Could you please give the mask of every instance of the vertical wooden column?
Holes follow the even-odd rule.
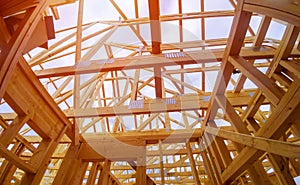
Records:
[[[161,40],[161,30],[159,18],[160,14],[159,0],[148,0],[149,8],[149,15],[151,32],[152,46],[152,54],[157,54],[161,53],[161,46],[160,48]]]
[[[138,0],[134,0],[135,14],[135,18],[139,18],[139,7]],[[139,34],[140,32],[140,26],[138,23],[136,26],[136,30]]]
[[[77,158],[80,151],[81,145],[71,145],[68,150],[63,161],[61,165],[53,182],[53,185],[69,184],[70,181],[73,175],[74,171],[72,167]]]
[[[106,185],[108,184],[110,171],[111,161],[110,162],[107,158],[105,161],[98,180],[98,185]]]
[[[83,161],[79,159],[75,161],[77,162],[76,163],[74,167],[75,173],[74,171],[73,177],[70,182],[71,185],[81,185],[86,172],[88,166],[88,162]]]
[[[156,97],[158,98],[162,98],[162,75],[161,77],[162,73],[161,75],[162,71],[161,73],[161,67],[157,66],[155,66],[154,69],[154,75],[155,87]]]
[[[198,173],[195,162],[193,155],[192,149],[190,145],[190,143],[187,139],[186,143],[186,147],[190,163],[191,167],[194,180],[196,185],[201,185],[201,184]]]
[[[140,77],[140,69],[136,69],[135,72],[134,80],[132,89],[131,100],[135,100],[137,99],[138,89],[138,85]]]
[[[201,40],[206,40],[205,22],[205,18],[202,17],[201,20]],[[202,73],[201,71],[201,78],[202,82],[201,87],[203,92],[204,91],[205,93],[206,85],[206,78],[205,69]],[[204,13],[205,12],[204,1],[205,0],[200,0],[200,9],[201,13]],[[202,68],[205,68],[206,67],[205,63],[203,63],[202,66]],[[205,113],[204,109],[203,111],[202,109],[202,115],[206,114]],[[205,50],[205,47],[202,47],[203,50]]]
[[[207,153],[210,158],[211,163],[214,170],[214,172],[217,182],[217,184],[221,184],[221,179],[220,174],[224,167],[220,161],[221,161],[220,157],[219,155],[215,155],[214,151],[215,145],[209,145],[211,144],[209,140],[208,138],[207,140],[207,135],[205,132],[203,137],[202,135],[203,143],[203,149],[205,148],[207,152]]]
[[[157,54],[161,53],[161,48],[160,43],[161,45],[161,30],[159,18],[160,15],[159,0],[148,0],[149,8],[149,15],[151,32],[152,48],[152,54]],[[154,75],[155,85],[156,97],[161,98],[162,98],[162,86],[161,69],[159,66],[155,66],[157,67],[154,67]]]
[[[78,18],[77,23],[76,42],[75,62],[75,64],[79,63],[81,59],[81,53],[82,33],[82,28],[83,14],[83,10],[84,0],[79,0]],[[74,109],[79,108],[80,106],[80,75],[76,74],[74,80]],[[78,145],[79,143],[79,130],[78,126],[79,124],[79,120],[78,118],[74,118],[72,131],[73,129],[73,135],[72,142],[74,145]]]
[[[278,155],[272,154],[267,154],[268,158],[274,169],[276,175],[280,184],[285,185],[295,185],[295,181],[294,181],[293,177],[290,172],[289,166],[288,162],[289,163],[287,158],[284,158]]]
[[[159,152],[160,156],[159,154],[160,160],[160,167],[161,181],[161,185],[164,185],[165,184],[164,169],[163,155],[162,142],[163,141],[159,140]]]
[[[179,42],[183,42],[183,20],[181,19],[179,19]],[[178,0],[178,13],[181,14],[182,14],[182,0]],[[180,73],[180,78],[183,83],[185,80],[185,78],[184,73]],[[181,93],[184,94],[185,87],[184,84],[181,84]],[[180,65],[180,69],[184,70],[184,65]],[[184,49],[180,49],[180,52],[184,51],[182,50]]]
[[[98,162],[94,162],[92,165],[92,166],[90,170],[86,185],[94,185],[95,183],[96,177],[100,167],[100,164]]]
[[[137,156],[137,160],[136,177],[136,184],[139,185],[143,185],[147,184],[146,171],[146,147],[144,147],[143,150],[143,152],[139,154],[138,158]],[[140,147],[142,147],[141,145]]]
[[[214,165],[211,160],[208,156],[207,152],[201,140],[199,140],[199,145],[201,157],[202,157],[205,168],[206,173],[207,173],[210,180],[211,184],[216,185],[218,184],[218,182],[214,174],[214,168],[213,170]]]

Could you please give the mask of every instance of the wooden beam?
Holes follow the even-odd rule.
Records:
[[[155,89],[156,97],[158,98],[162,98],[162,88],[164,88],[162,84],[163,84],[162,77],[162,75],[161,68],[156,66],[154,68],[154,73]],[[152,0],[148,0],[150,1]]]
[[[214,88],[212,97],[210,101],[210,105],[205,118],[203,125],[204,126],[211,120],[215,118],[218,107],[213,97],[217,94],[224,94],[231,77],[234,66],[228,62],[229,56],[235,56],[240,55],[242,46],[244,42],[245,37],[250,21],[252,13],[243,11],[243,5],[244,1],[239,1],[237,5],[235,10],[235,14],[233,22],[227,44],[226,48],[223,54],[221,70],[218,74]]]
[[[137,158],[137,162],[136,177],[136,184],[140,185],[145,184],[145,185],[147,184],[147,180],[146,176],[147,178],[146,169],[146,147],[144,147],[143,150],[143,152],[138,154]]]
[[[262,90],[265,95],[268,99],[273,105],[277,105],[283,95],[283,91],[279,88],[277,84],[260,71],[254,67],[253,66],[253,65],[246,61],[244,58],[238,56],[236,57],[231,57],[230,56],[229,61],[235,66],[245,75],[258,86],[258,88]]]
[[[164,166],[163,151],[162,144],[162,140],[159,140],[159,157],[160,167],[160,171],[161,185],[164,185],[165,183],[165,173]]]
[[[7,44],[11,38],[11,34],[10,34],[6,24],[3,17],[0,17],[0,36],[1,34],[0,41],[0,45],[2,48],[6,47]]]
[[[34,113],[34,116],[31,117],[31,121],[27,124],[37,133],[43,138],[47,138],[52,137],[52,139],[56,139],[60,132],[66,125],[70,128],[71,124],[64,114],[36,77],[33,72],[28,65],[25,60],[20,60],[18,64],[12,77],[12,81],[8,84],[4,98],[9,105],[13,107],[15,112],[19,115],[30,114]],[[66,132],[68,136],[72,136],[69,128]],[[33,111],[33,104],[36,107]],[[36,124],[41,122],[46,124]],[[22,93],[15,93],[17,92],[24,92]],[[56,132],[56,134],[53,133]]]
[[[107,158],[105,161],[98,180],[98,185],[106,185],[108,184],[109,176],[110,169],[111,165],[111,160],[110,162]]]
[[[214,176],[216,180],[217,183],[215,184],[221,184],[221,171],[225,168],[221,169],[223,167],[219,165],[220,157],[219,155],[215,155],[214,151],[215,147],[215,144],[212,143],[212,146],[211,144],[208,140],[207,137],[207,133],[203,132],[203,135],[201,139],[204,142],[200,143],[201,149],[202,150],[206,150],[208,155],[210,159],[210,164],[213,166],[211,166],[214,172]]]
[[[76,41],[73,41],[67,44],[65,43],[70,39],[76,35],[76,32],[75,32],[71,34],[70,34],[53,44],[54,45],[49,46],[48,50],[43,51],[38,54],[30,59],[28,62],[31,67],[34,66],[48,62],[50,57],[48,56],[55,56],[60,53],[67,49],[72,47],[76,45]],[[99,31],[97,31],[82,38],[82,41],[85,41],[103,33],[109,31],[107,34],[102,37],[103,38],[99,40],[98,45],[96,42],[95,46],[97,45],[99,46],[101,42],[103,43],[116,29],[117,28],[114,24],[114,26],[110,26],[103,29]],[[82,28],[82,31],[86,30],[92,26],[94,24],[92,24]],[[65,44],[64,46],[60,46],[63,44]],[[96,49],[97,51],[99,50],[97,49]],[[64,56],[66,55],[61,55]]]
[[[76,168],[76,172],[75,172],[71,181],[70,184],[75,185],[82,185],[82,183],[85,177],[85,174],[87,170],[88,166],[88,162],[80,160],[77,160],[73,167]]]
[[[138,128],[136,128],[137,131],[141,131],[145,129],[144,128],[148,126],[149,123],[150,125],[152,121],[158,117],[160,113],[156,113],[154,114],[153,114],[147,118],[144,122],[141,123]]]
[[[31,145],[30,141],[29,141],[23,137],[20,133],[17,133],[15,137],[16,140],[21,142],[29,151],[33,152],[37,149]],[[7,129],[9,126],[2,118],[1,116],[0,119],[0,124],[2,128]],[[16,119],[16,115],[12,117],[15,117],[10,120],[14,121]],[[5,145],[5,142],[1,142],[1,143]],[[41,140],[37,141],[40,142],[40,141]]]
[[[116,3],[114,0],[110,0],[111,4],[113,5],[120,15],[124,20],[124,21],[128,20],[127,16],[124,13]],[[129,25],[130,29],[135,33],[137,37],[141,42],[144,46],[148,46],[147,44],[141,35],[136,29],[133,25]]]
[[[25,123],[29,120],[29,116],[17,116],[14,120],[1,134],[0,139],[0,143],[4,145],[5,146],[9,145],[13,139],[17,136],[18,133]]]
[[[6,47],[5,49],[1,50],[0,61],[4,61],[0,63],[0,100],[3,98],[4,94],[12,75],[18,61],[22,55],[25,47],[35,29],[35,28],[39,21],[42,15],[42,13],[45,9],[47,5],[47,1],[44,1],[39,3],[36,7],[27,11],[24,18],[16,31],[13,35]]]
[[[89,174],[86,185],[93,185],[95,184],[96,176],[97,176],[100,164],[97,162],[93,162],[92,166],[89,172]]]
[[[15,173],[17,169],[17,166],[14,165],[7,160],[4,160],[2,163],[0,173],[0,184],[10,184],[11,182],[11,180]],[[18,156],[24,151],[25,147],[21,142],[16,142],[10,151],[14,153]]]
[[[244,10],[254,12],[260,13],[272,17],[288,22],[297,26],[300,26],[299,17],[300,17],[299,4],[297,1],[292,2],[288,0],[276,0],[275,2],[271,0],[261,0],[263,1],[257,0],[245,0]]]
[[[37,169],[38,168],[29,163],[27,163],[19,158],[16,154],[14,154],[9,150],[1,143],[0,142],[0,146],[1,156],[12,163],[12,164],[16,166],[22,170],[26,172],[32,173],[36,173]]]
[[[280,60],[286,60],[288,59],[291,52],[295,49],[297,50],[295,47],[296,41],[297,41],[300,29],[300,26],[298,27],[294,25],[290,24],[287,24],[286,28],[278,49],[277,50],[276,54],[274,56],[273,62],[272,62],[270,67],[273,69],[267,73],[271,74],[269,75],[273,74],[274,70],[278,69],[276,68]]]
[[[199,144],[201,152],[201,156],[203,160],[204,165],[207,171],[206,173],[208,174],[210,181],[213,185],[217,185],[217,183],[218,185],[217,180],[215,176],[215,173],[213,169],[212,159],[209,158],[207,154],[207,150],[204,148],[203,144],[200,139],[200,141]]]
[[[190,163],[193,176],[194,181],[196,185],[201,185],[200,179],[199,178],[198,171],[195,164],[195,160],[193,154],[192,149],[190,145],[190,143],[187,139],[186,143],[186,147]]]
[[[22,1],[16,0],[2,0],[0,4],[0,8],[1,16],[5,17],[10,15],[15,14],[19,12],[21,12],[30,8],[37,6],[39,2],[39,0],[26,0]]]
[[[288,159],[278,155],[272,154],[268,154],[267,156],[274,169],[274,171],[277,177],[279,182],[284,185],[296,185],[295,181],[293,177],[290,172],[291,171],[289,166],[289,162]],[[294,159],[289,159],[289,160],[293,160]]]
[[[195,64],[208,63],[212,62],[221,61],[225,50],[200,50],[202,51],[186,52],[184,57],[168,59],[164,55],[140,56],[119,58],[98,60],[90,60],[80,64],[68,67],[64,67],[49,69],[40,70],[35,72],[38,78],[46,78],[50,77],[71,75],[78,74],[82,74],[104,72],[123,70],[137,69],[142,68],[152,68],[156,66],[171,66],[180,65]],[[240,56],[244,57],[246,60],[251,59],[261,59],[272,58],[275,53],[275,49],[266,48],[262,47],[261,49],[254,50],[251,48],[243,48],[241,51]],[[300,56],[300,51],[295,51],[289,56],[294,57]]]
[[[125,115],[148,114],[153,114],[158,113],[183,111],[194,110],[207,110],[208,106],[208,99],[211,98],[211,94],[206,94],[206,93],[202,95],[196,94],[185,95],[174,97],[175,103],[171,104],[166,103],[168,98],[155,99],[149,100],[144,100],[142,108],[130,108],[126,105],[122,105],[93,108],[77,109],[76,110],[70,109],[64,111],[68,118],[81,117],[93,117],[120,116]],[[251,94],[255,91],[250,90],[248,91],[242,92],[238,94],[231,93],[227,93],[226,95],[229,101],[233,107],[239,107],[248,105],[251,99]],[[8,119],[15,115],[11,115],[3,114],[4,119]],[[263,103],[268,103],[268,101],[264,101]]]
[[[255,47],[260,47],[262,45],[265,38],[267,32],[272,19],[272,18],[267,16],[263,16],[259,27],[258,30],[258,32],[255,38],[253,45]],[[234,90],[236,92],[240,92],[243,87],[244,84],[246,80],[247,79],[245,75],[241,74],[238,80]],[[249,62],[254,63],[255,60],[252,60]]]
[[[300,96],[299,83],[299,78],[293,82],[289,90],[283,97],[279,103],[277,107],[272,113],[269,119],[263,125],[255,134],[255,136],[259,137],[272,138],[277,139],[285,132],[289,125],[288,124],[290,119],[296,119],[299,114],[297,107],[299,108],[300,99],[295,97]],[[241,173],[250,165],[251,161],[257,160],[257,158],[261,156],[264,152],[258,151],[250,147],[245,147],[241,152],[232,162],[225,170],[222,174],[222,182],[226,182],[230,181],[234,179]]]
[[[286,59],[289,54],[292,50],[294,44],[295,44],[297,37],[299,31],[297,29],[294,25],[288,24],[279,47],[278,48],[274,56],[274,58],[267,72],[266,71],[268,78],[272,78],[273,73],[280,70],[278,67],[282,58]],[[249,122],[253,128],[256,128],[253,130],[258,130],[257,125],[253,119],[254,118],[252,118],[257,111],[261,105],[261,102],[264,101],[265,97],[260,95],[263,93],[259,89],[254,95],[250,104],[252,106],[248,106],[246,110],[243,114],[243,120],[245,120]]]
[[[248,135],[250,134],[250,132],[247,128],[246,125],[239,116],[236,112],[236,111],[232,106],[225,96],[220,95],[216,95],[218,96],[215,96],[216,100],[219,105],[223,110],[225,113],[227,121],[228,119],[236,132]],[[250,176],[254,183],[259,184],[270,184],[267,174],[264,170],[264,168],[259,160],[253,164],[253,165],[248,168],[248,172]],[[237,152],[241,152],[244,147],[245,146],[237,143],[233,143],[237,150]]]
[[[161,36],[160,19],[159,21],[160,13],[160,9],[159,5],[160,1],[158,0],[148,0],[149,10],[149,15],[151,34],[152,50],[152,54],[157,54],[161,53],[161,47],[160,49],[161,40]]]
[[[136,69],[134,79],[133,86],[131,92],[131,100],[135,100],[137,99],[138,87],[139,80],[140,76],[140,69]]]
[[[300,154],[300,145],[292,143],[286,142],[260,137],[253,136],[236,132],[228,131],[216,128],[210,127],[206,127],[205,132],[207,132],[213,135],[242,144],[257,149],[267,152],[290,158],[295,159],[300,157],[299,152]]]
[[[61,184],[66,183],[68,184],[70,182],[74,172],[72,166],[74,162],[77,159],[81,149],[81,145],[70,145],[68,149],[64,159],[57,173],[53,182],[54,185],[58,185]],[[69,173],[66,173],[67,172]]]
[[[183,130],[168,130],[162,129],[164,130],[154,131],[144,131],[142,132],[134,131],[112,134],[114,133],[106,134],[100,134],[96,133],[84,134],[84,138],[88,141],[96,141],[99,143],[104,143],[107,141],[111,140],[115,140],[116,142],[120,142],[120,144],[124,143],[125,144],[132,145],[135,143],[139,146],[141,141],[141,143],[150,144],[155,144],[159,143],[159,140],[161,140],[165,143],[181,142],[185,142],[187,138],[191,141],[195,141],[200,137],[202,133],[202,129],[195,129],[191,131]]]
[[[28,184],[30,183],[35,184],[39,184],[41,181],[48,166],[49,162],[51,159],[52,155],[56,149],[58,142],[64,133],[66,129],[63,129],[60,136],[58,136],[57,140],[44,140],[39,143],[39,145],[37,149],[33,154],[29,161],[29,163],[34,165],[37,169],[36,173],[34,173],[26,172],[23,176],[21,182],[21,184]]]
[[[281,60],[280,63],[281,66],[285,68],[289,71],[295,75],[299,78],[300,78],[300,66],[299,62],[298,62],[294,60]]]
[[[137,171],[137,163],[133,161],[127,161],[131,168],[131,169],[135,169],[133,170]],[[147,175],[146,177],[147,185],[156,185],[156,183]]]
[[[75,64],[78,64],[80,61],[82,57],[81,53],[82,47],[82,28],[83,14],[84,0],[79,0],[78,10],[77,21],[76,39],[75,56]],[[80,77],[79,75],[75,75],[74,80],[74,97],[73,95],[74,108],[79,108],[80,106]],[[72,142],[74,145],[78,145],[79,143],[79,127],[78,129],[79,123],[79,119],[74,118],[72,126],[73,135]]]

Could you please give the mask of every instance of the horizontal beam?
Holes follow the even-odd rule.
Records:
[[[184,130],[165,130],[167,129],[158,130],[152,131],[154,130],[138,132],[139,131],[130,131],[119,133],[112,133],[108,134],[94,133],[83,134],[83,136],[87,141],[91,140],[95,140],[100,143],[113,142],[112,140],[115,140],[124,143],[128,144],[133,145],[136,143],[138,144],[142,143],[142,145],[153,144],[157,144],[161,139],[163,143],[175,143],[180,142],[184,143],[187,139],[191,141],[192,142],[196,142],[202,134],[202,129],[197,128],[199,129],[188,130],[182,129]]]
[[[162,51],[169,50],[183,49],[196,48],[207,47],[220,46],[224,46],[227,44],[227,40],[226,38],[223,38],[219,39],[209,39],[205,40],[189,41],[180,42],[166,43],[161,43],[161,49]],[[106,44],[113,47],[115,47],[133,51],[136,51],[139,46],[137,45],[131,44],[133,45],[126,43],[122,43],[110,42]],[[250,36],[245,38],[244,43],[251,43],[254,41],[254,37]],[[151,44],[150,46],[143,47],[143,51],[146,52],[151,52],[152,48]],[[264,43],[268,43],[270,42],[269,40],[265,40]],[[272,40],[272,43],[276,43],[276,40]]]
[[[166,176],[169,177],[187,177],[192,176],[192,172],[167,172]],[[134,178],[135,176],[135,174],[116,174],[116,178],[121,179]],[[159,173],[147,173],[148,176],[152,178],[162,177],[161,176],[161,174]],[[200,172],[205,173],[205,171],[204,170],[200,171],[199,169]]]
[[[169,112],[173,112],[193,110],[207,110],[210,97],[210,93],[206,93],[202,95],[195,94],[184,95],[172,98],[165,98],[159,99],[145,100],[142,103],[141,108],[131,108],[127,105],[123,105],[108,107],[89,108],[83,109],[69,109],[64,111],[68,118],[94,117],[120,116],[142,114],[160,113]],[[256,91],[253,90],[249,90],[247,91],[236,94],[237,93],[227,93],[226,96],[231,104],[235,107],[247,106],[251,99],[252,94]],[[10,115],[3,114],[4,119]],[[267,101],[263,102],[267,104]]]
[[[160,21],[163,22],[167,21],[180,20],[193,19],[206,18],[221,17],[234,16],[234,11],[232,10],[223,10],[221,11],[217,11],[199,12],[183,13],[177,14],[161,15],[160,17]]]
[[[110,107],[87,108],[85,109],[68,109],[64,111],[65,115],[69,118],[92,117],[124,116],[129,115],[146,114],[155,113],[172,112],[188,110],[205,110],[208,108],[208,104],[210,97],[211,93],[206,93],[202,95],[196,94],[183,95],[174,98],[175,102],[172,104],[165,104],[170,98],[157,99],[149,100],[144,100],[143,107],[145,108],[134,108],[130,109],[128,105],[122,105]],[[255,92],[255,90],[248,90],[238,93],[232,93],[230,92],[226,93],[226,97],[227,97],[232,106],[236,107],[247,106],[250,101],[252,96]],[[16,113],[2,113],[1,115],[4,120],[8,121],[12,120],[16,117]],[[269,103],[266,99],[264,103]]]
[[[82,135],[91,148],[92,148],[102,156],[112,161],[135,161],[139,157],[145,155],[145,146],[148,144],[158,144],[159,140],[163,140],[163,143],[183,143],[187,140],[196,141],[198,140],[202,133],[202,129],[186,130],[165,130],[161,129],[163,130],[153,131],[154,130],[140,132],[134,131],[130,131],[122,133],[109,134],[99,133],[90,133]]]
[[[189,163],[181,162],[182,163],[174,161],[174,163],[164,163],[164,168],[166,169],[170,169],[180,167],[188,167],[190,166]],[[117,166],[113,166],[112,165],[111,170],[132,170],[132,167],[128,165],[119,165]],[[147,164],[147,169],[159,169],[160,167],[160,165],[158,164]],[[196,164],[196,166],[199,166],[197,167],[203,169],[203,163],[204,165],[203,161],[197,161]],[[198,150],[200,149],[195,149]],[[182,154],[185,155],[187,154]],[[195,153],[194,151],[193,153]]]
[[[64,67],[48,69],[40,70],[35,72],[38,78],[45,78],[61,76],[65,76],[79,74],[83,74],[114,71],[134,69],[147,68],[151,68],[155,66],[171,66],[191,64],[196,64],[214,62],[221,61],[224,53],[224,49],[220,49],[216,50],[202,50],[190,52],[185,52],[185,55],[180,57],[174,58],[167,58],[162,54],[157,55],[153,56],[139,56],[109,59],[96,60],[86,61],[73,66]],[[272,58],[275,53],[274,49],[262,47],[261,49],[245,48],[242,49],[240,55],[246,59],[257,59]],[[300,51],[294,54],[300,56]]]

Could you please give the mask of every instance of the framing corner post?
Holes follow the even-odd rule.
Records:
[[[146,148],[145,146],[142,152],[137,158],[137,162],[136,179],[136,184],[138,185],[142,185],[147,184],[146,171]]]

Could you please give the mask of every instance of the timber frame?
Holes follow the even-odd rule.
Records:
[[[296,184],[294,179],[300,175],[300,0],[221,0],[231,5],[230,9],[209,11],[205,9],[205,0],[199,0],[199,11],[184,13],[183,6],[186,1],[177,0],[178,14],[163,14],[161,5],[168,0],[147,0],[148,17],[142,17],[139,8],[143,0],[133,0],[133,17],[128,16],[117,0],[106,0],[118,15],[119,20],[98,20],[94,22],[84,22],[86,0],[0,0],[0,184],[96,184],[100,185],[209,184],[278,184],[289,185]],[[207,39],[208,30],[207,21],[216,18],[228,18],[233,19],[228,38]],[[54,23],[62,19],[59,9],[66,6],[76,7],[76,25],[59,30],[54,30]],[[186,40],[185,23],[195,19],[201,27],[198,39]],[[178,42],[167,42],[163,27],[170,22],[176,22]],[[272,24],[278,24],[283,29],[280,38],[268,37]],[[258,23],[257,29],[253,28],[253,19]],[[127,35],[130,42],[122,42]]]

